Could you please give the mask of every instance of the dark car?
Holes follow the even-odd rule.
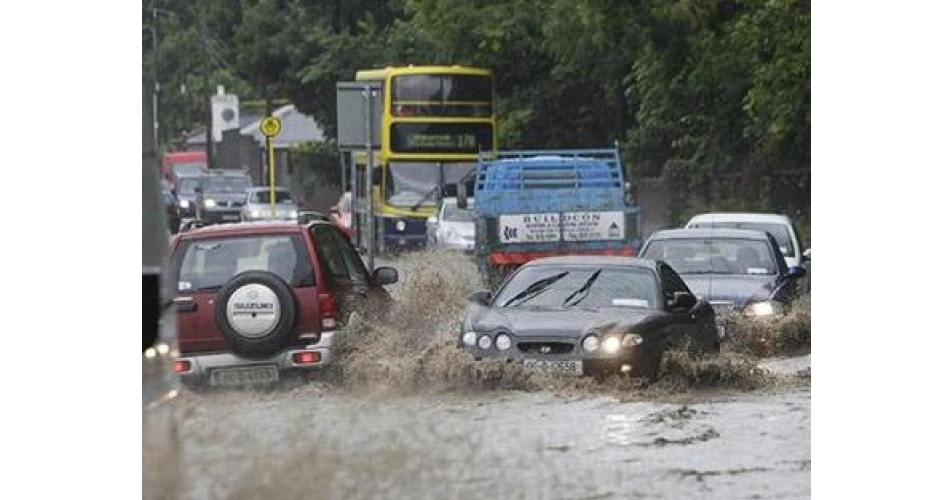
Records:
[[[624,373],[654,379],[664,353],[670,346],[688,344],[697,352],[718,351],[719,347],[714,311],[706,302],[697,299],[673,270],[663,262],[621,256],[563,256],[537,259],[524,265],[509,277],[493,297],[486,291],[471,295],[469,309],[461,325],[458,345],[477,358],[505,358],[519,361],[530,368],[546,371],[593,375]]]
[[[181,224],[181,208],[177,199],[167,185],[163,184],[162,187],[162,198],[164,203],[168,226],[169,231],[173,234],[177,233]]]
[[[639,254],[646,258],[662,260],[674,268],[696,295],[708,301],[719,312],[735,311],[750,316],[766,317],[782,314],[798,293],[796,280],[806,273],[801,266],[788,267],[775,238],[769,232],[735,229],[696,229],[659,230],[649,237]]]
[[[244,170],[221,170],[217,169],[209,171],[201,176],[198,194],[200,202],[199,211],[199,218],[206,222],[211,223],[240,222],[242,210],[246,202],[247,190],[253,186],[250,177]]]
[[[181,218],[194,218],[197,214],[196,208],[198,197],[197,191],[201,183],[201,175],[176,174],[173,179],[173,193],[178,200]]]
[[[397,281],[397,270],[385,266],[370,273],[344,234],[330,222],[313,222],[306,224],[276,221],[213,225],[180,233],[173,241],[170,263],[172,290],[177,312],[180,357],[175,360],[175,370],[188,383],[209,382],[213,385],[239,385],[274,382],[285,372],[312,370],[329,363],[334,340],[353,312],[365,308],[386,309],[391,300],[383,286]]]

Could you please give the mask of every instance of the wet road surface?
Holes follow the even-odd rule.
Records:
[[[200,499],[245,498],[407,499],[496,498],[556,499],[699,498],[810,498],[810,355],[791,358],[762,360],[761,366],[790,382],[748,391],[726,388],[678,390],[658,397],[559,389],[525,391],[505,390],[421,390],[418,394],[388,390],[386,385],[356,389],[320,382],[268,392],[240,391],[185,393],[181,427],[185,497]]]

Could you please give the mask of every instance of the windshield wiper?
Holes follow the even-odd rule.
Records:
[[[601,268],[592,274],[580,288],[576,290],[565,299],[563,303],[563,307],[573,306],[584,300],[593,283],[594,283],[602,271]],[[570,304],[570,302],[575,296],[579,296],[578,300]]]
[[[565,271],[558,274],[536,281],[507,301],[502,307],[508,307],[518,301],[524,302],[529,299],[539,294],[557,281],[565,277],[569,273]]]
[[[416,211],[432,194],[439,192],[441,186],[436,186],[425,194],[413,205],[412,210]]]

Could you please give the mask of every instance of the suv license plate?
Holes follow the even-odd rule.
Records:
[[[279,377],[278,370],[276,365],[241,368],[225,369],[216,369],[211,372],[211,385],[218,386],[232,386],[270,383],[278,381]]]
[[[528,369],[544,373],[550,373],[580,375],[583,373],[581,360],[563,361],[531,360],[523,360],[523,365]]]

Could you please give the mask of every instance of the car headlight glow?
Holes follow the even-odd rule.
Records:
[[[624,347],[630,347],[638,345],[642,343],[643,339],[640,335],[631,333],[627,333],[622,337],[621,346]]]
[[[251,217],[260,217],[262,214],[260,210],[251,210],[250,213]]]
[[[189,207],[189,203],[188,200],[182,199],[180,200],[179,201],[179,205],[182,209],[186,209]]]
[[[618,352],[621,346],[621,342],[618,336],[610,336],[602,342],[602,349],[605,353],[610,354],[614,354]]]
[[[398,220],[395,225],[397,231],[402,232],[406,229],[406,225],[405,221],[401,220]]]
[[[512,344],[511,337],[504,333],[500,333],[502,334],[497,335],[495,342],[496,348],[501,351],[508,350]]]
[[[205,199],[204,202],[204,206],[208,208],[215,207],[216,203],[213,199]]]
[[[478,339],[478,344],[480,348],[485,350],[490,348],[492,344],[492,338],[488,335],[483,335]]]
[[[477,336],[475,332],[465,332],[462,338],[463,343],[468,346],[472,346],[476,344],[476,340]]]
[[[597,336],[593,335],[588,335],[583,339],[582,346],[584,351],[589,352],[594,352],[598,349],[599,345],[599,340]]]
[[[298,211],[296,210],[290,210],[288,214],[289,217],[292,218],[296,218],[298,215]]]
[[[764,301],[751,304],[744,309],[745,316],[764,317],[779,314],[781,310],[780,304],[773,301]]]

